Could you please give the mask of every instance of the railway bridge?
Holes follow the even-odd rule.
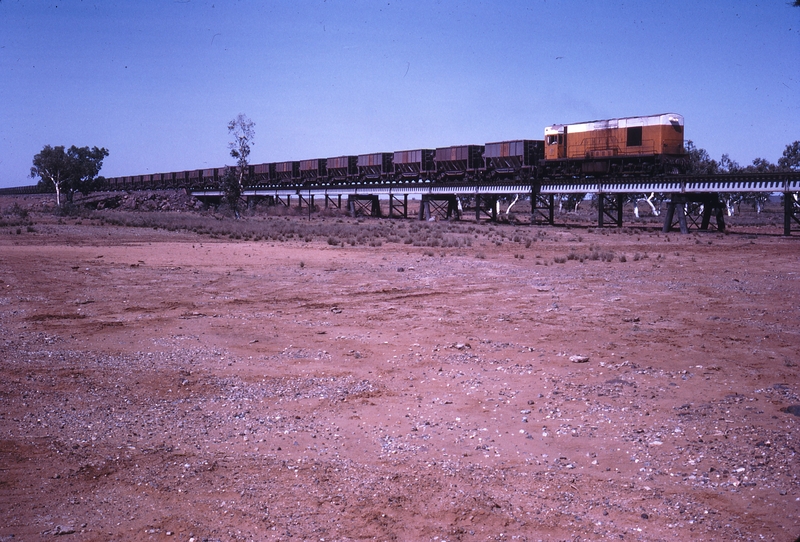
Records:
[[[720,196],[727,193],[754,194],[770,194],[779,193],[783,195],[784,235],[791,235],[792,229],[800,229],[800,171],[785,172],[720,174],[716,175],[679,175],[659,177],[633,176],[617,177],[547,178],[485,182],[481,181],[453,183],[424,180],[401,182],[374,181],[357,184],[333,184],[299,185],[282,184],[249,186],[242,193],[250,202],[265,198],[276,204],[291,205],[292,199],[301,207],[314,208],[316,202],[340,208],[345,204],[352,213],[361,212],[374,216],[381,216],[380,198],[389,201],[389,217],[408,217],[408,202],[411,197],[420,200],[419,219],[426,219],[434,215],[451,217],[458,212],[460,201],[465,198],[474,199],[476,220],[486,217],[492,220],[497,219],[497,202],[500,197],[529,196],[531,203],[531,223],[555,224],[555,195],[576,194],[591,194],[597,197],[597,226],[614,225],[621,228],[623,204],[627,195],[658,193],[666,196],[667,210],[664,217],[663,230],[668,231],[677,226],[685,233],[692,226],[706,230],[714,217],[717,230],[724,230],[724,214]],[[225,193],[217,186],[204,186],[191,183],[191,179],[184,179],[185,183],[177,181],[158,187],[162,189],[184,189],[189,194],[201,200],[219,200]],[[0,195],[33,194],[42,192],[38,185],[0,188]],[[153,186],[126,186],[117,190],[152,190]]]
[[[784,197],[784,235],[790,235],[793,227],[800,225],[800,172],[773,172],[708,175],[680,175],[661,177],[604,177],[569,179],[541,179],[530,181],[456,183],[449,184],[429,181],[403,182],[377,182],[359,184],[294,186],[280,185],[253,186],[244,190],[242,195],[252,201],[265,197],[277,204],[291,205],[293,199],[302,207],[313,208],[316,202],[324,202],[325,207],[332,206],[341,208],[344,203],[352,213],[359,211],[374,216],[381,216],[380,198],[389,199],[389,217],[408,217],[408,200],[413,197],[420,200],[419,219],[425,219],[437,213],[451,218],[457,209],[459,198],[475,198],[476,221],[485,216],[496,220],[498,197],[521,195],[531,196],[531,222],[554,224],[555,212],[555,196],[559,194],[592,194],[597,196],[597,226],[610,225],[622,226],[622,210],[626,195],[657,193],[667,195],[667,211],[664,217],[663,231],[667,232],[677,225],[684,234],[691,225],[707,230],[713,217],[718,230],[724,230],[724,214],[720,195],[727,193],[781,193]],[[187,191],[199,199],[220,198],[225,194],[217,188],[192,188]]]

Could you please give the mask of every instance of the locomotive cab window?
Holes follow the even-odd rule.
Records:
[[[627,130],[627,147],[642,146],[642,127],[628,127]]]
[[[561,144],[562,142],[562,135],[548,135],[547,138],[547,143],[548,145]]]

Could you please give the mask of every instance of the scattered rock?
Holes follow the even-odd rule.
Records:
[[[60,525],[58,525],[53,529],[52,534],[55,536],[73,534],[76,532],[74,528]]]
[[[792,405],[779,409],[783,412],[797,416],[800,416],[800,405]]]
[[[1,258],[2,281],[13,284],[15,294],[0,298],[0,320],[10,331],[0,341],[4,400],[2,449],[10,480],[36,479],[45,490],[21,496],[6,515],[38,527],[43,537],[85,531],[88,538],[214,540],[259,538],[342,540],[360,532],[386,539],[402,525],[410,538],[475,536],[522,539],[539,528],[553,539],[636,537],[695,539],[781,538],[783,517],[762,522],[738,515],[755,491],[765,499],[753,511],[768,514],[770,501],[792,507],[797,439],[777,410],[800,416],[796,370],[780,363],[791,356],[791,334],[769,328],[775,371],[762,381],[762,322],[737,319],[733,342],[697,317],[693,304],[671,303],[641,316],[645,333],[630,335],[630,327],[608,312],[607,295],[629,285],[631,308],[656,295],[677,276],[699,285],[679,259],[650,283],[612,266],[566,268],[586,278],[588,287],[543,266],[507,268],[502,258],[494,258],[486,292],[463,282],[465,274],[474,272],[474,260],[456,254],[408,275],[393,271],[423,248],[384,246],[381,252],[399,263],[344,259],[346,250],[316,254],[303,281],[302,304],[297,305],[297,266],[284,266],[282,246],[209,241],[209,255],[224,255],[224,263],[184,263],[199,256],[192,234],[170,235],[168,244],[139,249],[148,229],[113,229],[127,241],[119,249],[117,237],[101,260],[94,237],[75,259],[76,269],[56,285],[51,277],[65,266],[61,245],[89,228],[61,227],[51,258],[36,240],[37,259]],[[756,310],[786,290],[769,283],[755,298],[737,297],[731,308]],[[521,300],[519,294],[543,279],[554,281],[547,295]],[[709,368],[699,353],[725,350],[732,364]],[[589,356],[569,355],[573,347],[602,356],[584,370],[562,362],[589,363]],[[687,360],[682,349],[671,348],[676,333],[699,357]],[[89,315],[78,322],[53,299]],[[556,298],[564,313],[541,314]],[[348,303],[347,319],[324,314],[341,312],[337,302]],[[756,266],[731,266],[755,277]],[[310,246],[296,237],[289,247]],[[520,522],[517,508],[532,512]],[[48,520],[44,510],[60,510]]]

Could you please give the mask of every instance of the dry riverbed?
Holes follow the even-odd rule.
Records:
[[[69,540],[793,540],[800,535],[800,303],[800,239],[770,235],[664,234],[655,232],[400,222],[393,234],[350,244],[346,233],[234,239],[194,232],[117,226],[108,221],[66,219],[0,233],[0,540],[34,540],[63,534]],[[328,220],[328,224],[370,231],[376,221]],[[279,219],[302,230],[302,218]]]

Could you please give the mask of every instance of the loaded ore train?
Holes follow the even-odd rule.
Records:
[[[684,146],[684,120],[680,114],[667,113],[651,116],[619,118],[571,124],[557,124],[545,128],[543,140],[515,140],[473,145],[463,145],[430,149],[420,149],[257,164],[248,166],[247,184],[251,187],[300,187],[423,182],[455,184],[493,183],[513,181],[534,182],[538,179],[570,179],[607,176],[658,176],[685,173],[687,162]],[[107,188],[113,190],[138,190],[179,188],[196,189],[217,187],[232,166],[214,168],[145,175],[107,178]]]

